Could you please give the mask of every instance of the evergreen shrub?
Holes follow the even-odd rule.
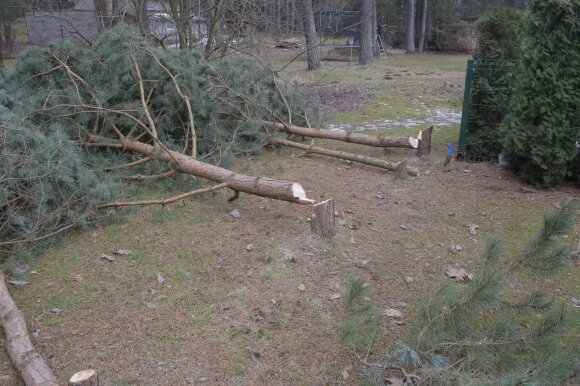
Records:
[[[576,144],[580,137],[580,0],[530,0],[529,5],[529,19],[527,29],[527,37],[524,42],[522,68],[509,107],[509,112],[501,126],[503,151],[509,164],[522,178],[538,186],[546,187],[560,183],[572,173],[572,164],[577,151]]]

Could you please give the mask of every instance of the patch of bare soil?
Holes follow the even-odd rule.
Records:
[[[328,84],[309,84],[305,85],[306,91],[311,98],[319,104],[321,113],[330,114],[338,112],[345,112],[358,109],[363,106],[373,97],[373,92],[363,85],[351,85],[341,84],[337,80]]]

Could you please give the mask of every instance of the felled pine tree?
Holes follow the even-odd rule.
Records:
[[[529,19],[527,29],[527,37],[524,43],[522,67],[509,107],[509,113],[501,126],[503,151],[511,167],[526,180],[536,185],[545,187],[557,184],[571,174],[572,163],[577,152],[576,143],[580,138],[580,2],[576,0],[530,0],[529,5]]]
[[[275,117],[287,118],[291,115],[297,124],[304,124],[303,114],[312,112],[314,107],[298,89],[276,81],[272,71],[252,61],[240,57],[205,63],[195,51],[175,50],[164,51],[150,47],[138,32],[127,26],[120,25],[103,33],[92,47],[77,47],[71,44],[33,48],[18,59],[15,69],[0,86],[17,102],[12,108],[30,112],[33,123],[42,126],[55,122],[61,123],[72,138],[97,132],[103,137],[116,137],[116,129],[124,135],[135,134],[135,120],[119,111],[126,112],[143,122],[149,121],[142,103],[147,104],[151,118],[155,121],[158,136],[169,148],[189,153],[196,147],[196,156],[219,162],[230,159],[229,155],[258,149],[260,144],[253,135],[260,129],[262,120],[271,120]],[[144,97],[142,101],[137,69],[142,79]],[[190,101],[191,118],[184,96]],[[192,141],[193,128],[197,137],[194,146]],[[151,142],[146,134],[139,139]]]
[[[6,170],[10,184],[3,184],[0,193],[0,219],[7,222],[0,229],[0,254],[13,255],[20,246],[29,246],[32,241],[45,240],[76,225],[90,222],[96,209],[110,195],[112,184],[103,183],[116,173],[125,184],[145,174],[157,182],[178,172],[199,176],[218,182],[212,189],[226,188],[299,203],[305,192],[298,183],[242,175],[216,166],[232,162],[236,154],[259,150],[262,144],[257,134],[264,120],[289,120],[290,115],[296,124],[303,124],[314,108],[299,90],[276,79],[271,70],[243,58],[225,59],[215,63],[202,60],[195,52],[180,50],[165,51],[150,47],[138,32],[126,26],[120,25],[103,33],[91,48],[66,44],[32,48],[19,58],[13,71],[0,81],[0,127],[3,141],[0,170]],[[196,184],[190,176],[186,181],[189,194]],[[124,186],[114,192],[133,193]],[[117,202],[108,202],[102,208],[114,206]],[[116,200],[123,201],[124,197],[115,195]]]
[[[507,112],[507,107],[514,85],[515,76],[519,65],[525,18],[524,12],[511,8],[498,8],[483,15],[477,22],[479,49],[475,59],[471,104],[469,113],[470,121],[468,130],[470,139],[466,145],[466,153],[469,157],[485,159],[496,159],[501,152],[501,147],[499,135],[499,126]]]

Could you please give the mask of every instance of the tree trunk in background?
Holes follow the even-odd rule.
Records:
[[[407,0],[408,7],[407,12],[407,38],[406,53],[409,54],[415,53],[414,31],[415,27],[414,25],[415,17],[415,4],[416,0]]]
[[[8,54],[12,52],[14,39],[13,35],[12,22],[4,22],[3,29],[3,36],[0,36],[2,46],[2,51],[7,53]]]
[[[209,21],[210,23],[207,30],[208,32],[207,38],[208,40],[206,44],[204,57],[207,59],[211,56],[214,48],[214,43],[217,39],[218,26],[221,15],[221,0],[214,0],[213,4],[213,8],[212,15]]]
[[[303,0],[304,12],[304,29],[306,40],[308,70],[317,70],[320,66],[321,57],[317,39],[317,33],[315,24],[312,0]]]
[[[360,15],[361,19],[359,41],[359,64],[364,65],[369,64],[373,61],[372,41],[373,43],[372,30],[372,10],[373,0],[361,0]]]
[[[428,0],[423,0],[422,15],[421,20],[420,39],[419,41],[418,52],[423,54],[425,46],[426,30],[427,16]]]
[[[136,12],[137,21],[139,28],[140,32],[145,36],[149,36],[150,32],[149,27],[147,0],[133,0],[133,4]]]
[[[457,18],[461,16],[462,0],[455,0],[455,6],[456,10],[455,10]]]
[[[93,4],[95,12],[95,17],[97,24],[97,28],[99,32],[103,32],[107,28],[108,24],[107,19],[107,10],[105,0],[93,0]]]
[[[373,45],[372,44],[373,51],[373,55],[374,57],[378,57],[380,56],[379,47],[377,39],[378,31],[378,23],[377,18],[378,20],[377,9],[377,0],[372,0],[372,29],[371,33]]]
[[[121,19],[120,9],[119,4],[119,0],[112,0],[111,11],[111,21],[110,26],[112,27],[118,24]]]

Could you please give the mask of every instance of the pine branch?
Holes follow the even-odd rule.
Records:
[[[533,268],[550,270],[559,267],[563,264],[564,259],[570,255],[569,249],[564,246],[558,246],[554,240],[554,236],[566,234],[574,223],[576,206],[574,200],[570,197],[564,197],[554,211],[548,213],[544,215],[543,221],[535,235],[526,243],[520,256],[509,268],[523,264]]]

